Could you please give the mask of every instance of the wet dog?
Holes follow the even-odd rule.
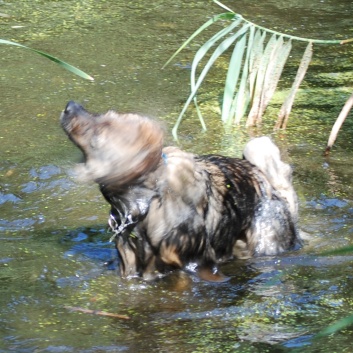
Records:
[[[196,155],[185,152],[176,147],[163,147],[163,132],[159,125],[151,119],[135,114],[120,114],[112,111],[99,115],[90,114],[80,104],[69,102],[61,116],[62,127],[69,137],[83,152],[86,161],[76,169],[80,178],[97,182],[104,197],[111,204],[110,224],[120,258],[120,269],[123,276],[140,276],[147,279],[177,269],[193,272],[205,280],[220,281],[224,279],[217,266],[220,262],[228,260],[234,256],[241,258],[263,255],[274,255],[296,248],[300,243],[297,228],[298,211],[296,194],[291,183],[291,167],[281,161],[278,148],[266,137],[253,139],[245,146],[243,159],[231,158],[218,155]]]

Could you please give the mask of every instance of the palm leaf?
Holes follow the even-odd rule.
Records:
[[[234,120],[235,124],[238,124],[245,113],[250,100],[249,79],[249,69],[250,55],[253,49],[254,38],[255,34],[255,29],[252,25],[249,30],[250,31],[247,46],[247,51],[242,71],[242,77],[240,82],[238,91],[232,102],[232,108],[230,114],[229,121]]]
[[[260,123],[263,115],[277,87],[279,80],[288,57],[292,47],[290,39],[287,43],[283,43],[283,37],[280,37],[277,41],[276,45],[273,50],[271,54],[265,77],[263,91],[261,96],[261,100],[260,107],[256,123]]]
[[[24,48],[36,53],[56,63],[61,66],[65,69],[85,79],[92,80],[93,82],[94,78],[77,68],[53,56],[44,52],[34,49],[31,48],[21,44],[11,41],[0,39],[0,44],[3,44],[16,46]]]
[[[233,119],[235,124],[239,124],[240,120],[244,115],[246,111],[250,101],[249,76],[249,69],[250,53],[252,52],[253,48],[255,32],[255,27],[251,26],[247,46],[246,54],[243,66],[243,69],[238,91],[233,100],[232,104],[232,108],[230,114],[230,123]]]
[[[220,2],[217,0],[213,0],[214,4],[215,3],[226,10],[227,11],[232,12],[230,13],[234,13],[232,10],[225,5]]]
[[[289,115],[294,102],[295,96],[304,77],[311,61],[313,51],[312,50],[312,42],[309,42],[302,58],[293,84],[289,94],[282,106],[279,113],[277,122],[276,124],[276,128],[285,128],[286,126]]]
[[[190,77],[191,85],[191,92],[181,112],[173,129],[173,135],[177,139],[177,131],[183,116],[193,99],[203,130],[207,129],[197,102],[196,95],[206,75],[217,58],[234,42],[234,49],[229,64],[222,104],[222,121],[230,123],[233,118],[235,123],[239,123],[246,112],[250,103],[251,105],[246,124],[248,126],[253,125],[261,121],[262,116],[276,89],[284,67],[290,53],[293,41],[303,41],[309,43],[304,55],[294,83],[288,97],[281,110],[284,118],[279,117],[279,121],[276,125],[285,126],[299,86],[304,77],[311,59],[313,43],[322,44],[338,44],[351,43],[353,39],[339,40],[321,40],[304,38],[281,33],[262,27],[247,20],[224,5],[218,0],[212,0],[218,5],[229,12],[215,16],[205,23],[186,40],[167,62],[164,67],[184,48],[198,35],[211,25],[221,19],[231,21],[230,25],[220,31],[210,38],[197,52],[193,60]],[[223,41],[214,52],[209,60],[202,70],[199,76],[196,75],[200,62],[212,46],[223,39]],[[242,28],[238,30],[236,37],[232,37],[231,31],[242,22]],[[272,34],[270,40],[264,45],[267,34]],[[243,58],[246,47],[246,57]],[[240,32],[243,28],[245,32]]]
[[[238,81],[241,69],[243,55],[245,50],[246,42],[246,33],[250,25],[246,24],[234,35],[236,36],[232,36],[233,42],[240,37],[234,47],[233,53],[230,61],[226,79],[224,93],[223,97],[222,114],[222,121],[225,122],[229,119],[234,94]]]
[[[231,20],[234,18],[234,14],[230,13],[221,13],[223,14],[216,15],[206,22],[200,27],[180,46],[178,50],[174,52],[174,53],[163,66],[162,69],[164,69],[189,43],[197,36],[211,25],[220,20]]]
[[[275,50],[277,45],[278,41],[276,34],[273,34],[267,44],[261,59],[256,77],[256,81],[254,97],[252,102],[252,106],[250,111],[248,117],[246,124],[248,126],[254,126],[258,118],[261,107],[261,98],[263,94],[264,88],[264,84],[268,65],[271,64],[270,59],[273,50]]]
[[[200,74],[196,82],[196,73],[199,62],[203,59],[209,50],[218,40],[222,38],[230,32],[241,23],[241,19],[236,19],[238,20],[233,21],[231,26],[221,30],[205,43],[198,51],[195,55],[191,68],[191,92],[181,112],[178,117],[177,121],[173,128],[172,132],[175,139],[177,139],[177,132],[178,128],[187,109],[189,105],[194,98],[202,82],[212,65],[215,61],[223,52],[229,48],[233,41],[229,37],[221,43],[214,52]],[[201,113],[198,108],[198,113],[199,119],[204,130],[206,130],[206,126],[202,117]],[[197,103],[196,99],[194,101],[197,108]]]
[[[205,56],[208,52],[210,48],[216,44],[219,40],[223,38],[227,35],[235,28],[241,23],[241,19],[237,19],[229,26],[223,29],[217,33],[212,37],[202,46],[200,48],[195,55],[191,68],[190,80],[191,88],[191,92],[193,91],[195,87],[196,77],[197,68],[200,62]],[[194,103],[195,101],[195,105],[197,108],[197,101],[195,97]]]
[[[250,96],[253,101],[254,97],[254,96],[256,84],[256,79],[261,60],[264,50],[264,43],[266,36],[266,32],[258,29],[255,34],[254,38],[254,42],[250,53],[249,64],[249,82]]]

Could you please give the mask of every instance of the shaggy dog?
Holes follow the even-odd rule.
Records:
[[[175,269],[182,269],[197,274],[200,278],[212,281],[223,281],[223,277],[216,265],[233,257],[245,258],[257,255],[275,255],[300,245],[297,228],[297,198],[291,183],[291,167],[281,161],[278,149],[267,136],[251,140],[244,149],[244,159],[231,158],[218,155],[200,156],[185,152],[176,147],[163,147],[163,131],[156,122],[146,117],[135,114],[119,114],[113,111],[100,115],[92,115],[76,102],[69,102],[61,116],[61,124],[68,136],[83,152],[86,162],[78,168],[77,172],[82,179],[98,182],[102,193],[111,206],[111,212],[109,222],[120,258],[120,270],[123,277],[138,276],[148,279]]]

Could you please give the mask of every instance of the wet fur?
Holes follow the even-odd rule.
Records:
[[[79,176],[85,180],[93,180],[99,184],[102,193],[111,206],[110,225],[115,234],[116,245],[121,260],[120,269],[123,276],[140,276],[148,278],[176,269],[183,269],[197,273],[201,278],[217,281],[223,279],[216,265],[235,256],[243,258],[259,255],[275,255],[300,245],[297,229],[297,198],[291,183],[291,168],[281,161],[278,148],[266,137],[254,139],[247,144],[244,150],[244,159],[231,158],[218,155],[200,156],[185,152],[176,147],[163,147],[163,132],[159,125],[151,119],[135,114],[121,114],[111,111],[101,115],[90,114],[77,103],[69,102],[61,117],[61,124],[68,136],[84,152],[85,162],[78,169]]]

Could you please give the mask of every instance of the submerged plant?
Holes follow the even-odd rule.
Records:
[[[206,126],[197,102],[197,93],[207,74],[218,58],[225,52],[233,46],[233,50],[230,59],[224,87],[222,109],[222,122],[228,124],[239,124],[247,112],[246,126],[252,126],[260,123],[263,115],[275,91],[292,47],[292,43],[296,41],[307,42],[307,46],[299,66],[296,77],[288,96],[285,100],[280,111],[275,128],[285,128],[296,94],[311,61],[313,44],[343,44],[353,41],[353,39],[343,40],[318,40],[298,37],[277,32],[255,24],[247,20],[224,5],[217,0],[212,0],[228,12],[214,16],[193,33],[172,56],[163,67],[170,63],[180,51],[184,48],[198,35],[211,25],[221,20],[228,21],[229,25],[219,31],[204,43],[195,54],[191,68],[190,80],[191,84],[191,92],[181,112],[173,129],[173,136],[177,139],[177,130],[188,107],[193,100],[202,126],[205,131]],[[216,47],[202,68],[200,64],[212,47]]]
[[[49,54],[26,46],[15,42],[2,39],[0,39],[0,44],[3,44],[16,46],[24,48],[36,53],[56,63],[64,68],[69,71],[85,79],[87,79],[93,81],[93,77],[90,76],[81,70],[57,58]]]

